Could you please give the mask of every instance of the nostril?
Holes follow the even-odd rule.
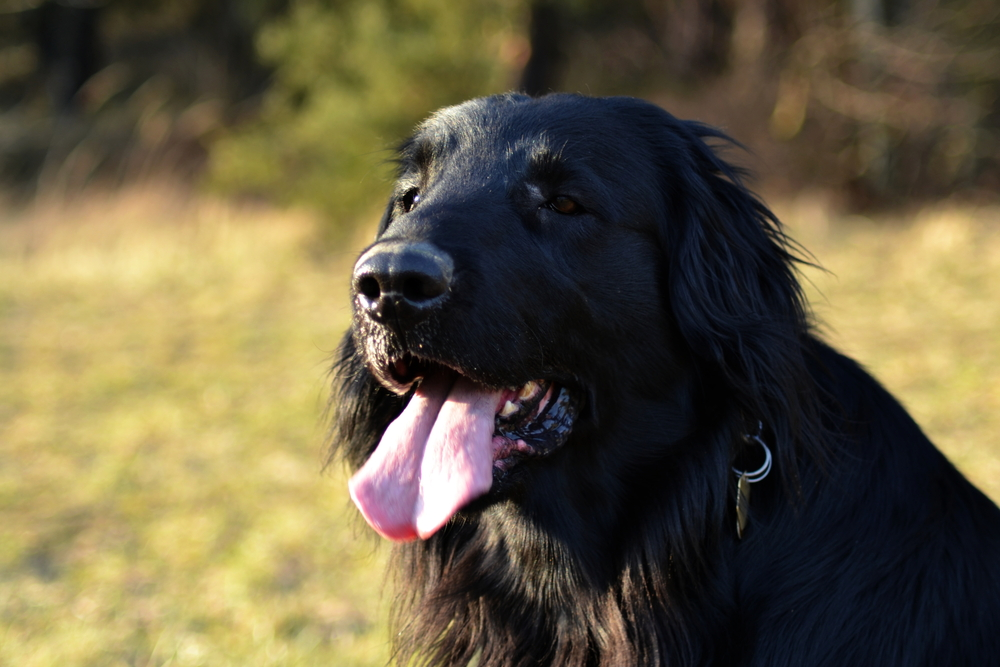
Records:
[[[434,299],[443,294],[447,289],[447,283],[442,275],[411,274],[405,277],[402,283],[402,296],[406,300],[416,304]]]
[[[454,266],[451,257],[444,251],[429,243],[410,243],[397,240],[387,240],[376,244],[362,255],[355,267],[353,287],[358,309],[368,317],[387,326],[402,328],[408,327],[440,308],[451,289]]]
[[[370,301],[377,301],[381,294],[381,288],[377,279],[372,276],[362,276],[357,283],[357,290],[366,298]]]

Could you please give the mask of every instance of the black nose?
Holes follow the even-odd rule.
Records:
[[[429,243],[411,243],[395,240],[379,242],[363,254],[355,266],[353,281],[355,300],[359,308],[371,318],[402,333],[438,308],[446,299],[450,289],[453,271],[453,261],[447,253]]]

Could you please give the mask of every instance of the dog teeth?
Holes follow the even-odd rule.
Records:
[[[526,399],[534,395],[538,389],[538,383],[534,381],[529,381],[521,387],[518,394],[518,398],[522,400]]]
[[[515,413],[518,409],[518,406],[511,401],[507,400],[500,413],[500,417],[508,417]]]

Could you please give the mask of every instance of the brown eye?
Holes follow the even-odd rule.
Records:
[[[584,212],[583,207],[573,199],[565,196],[556,196],[548,203],[548,207],[561,214],[568,215],[576,215]]]
[[[400,205],[404,213],[409,213],[420,200],[420,195],[419,190],[414,188],[406,192],[400,199]]]

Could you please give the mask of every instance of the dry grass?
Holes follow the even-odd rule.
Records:
[[[326,366],[347,317],[344,257],[320,259],[311,251],[312,224],[307,217],[201,201],[174,204],[168,193],[142,192],[25,213],[0,224],[0,666],[113,665],[377,665],[386,662],[384,610],[380,605],[383,554],[350,522],[343,476],[319,475]],[[1000,243],[1000,211],[950,208],[927,211],[911,224],[830,220],[824,207],[803,200],[781,207],[783,216],[831,274],[808,273],[824,296],[816,306],[832,341],[867,364],[904,402],[952,459],[996,500],[1000,494]]]
[[[813,284],[808,291],[829,341],[867,366],[879,380],[903,402],[930,437],[963,472],[996,501],[1000,500],[1000,265],[1000,209],[946,206],[928,208],[905,220],[852,218],[831,221],[821,206],[805,201],[784,206],[779,212],[828,272],[806,271]]]
[[[345,278],[337,262],[310,258],[310,220],[212,203],[172,204],[166,193],[143,194],[35,213],[0,228],[0,626],[0,665],[383,665],[385,631],[378,605],[382,567],[370,540],[360,539],[347,520],[346,485],[339,475],[319,475],[327,361],[346,323]]]

